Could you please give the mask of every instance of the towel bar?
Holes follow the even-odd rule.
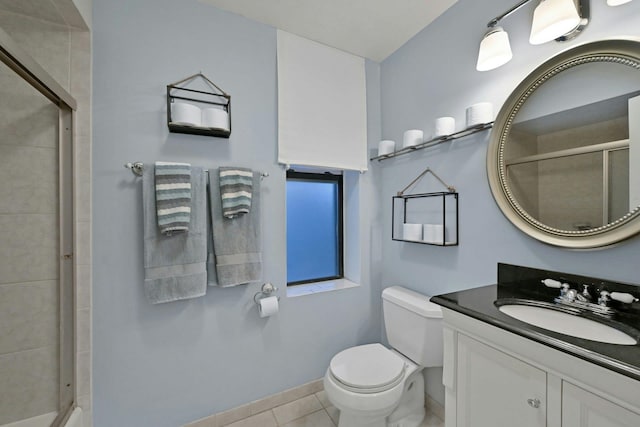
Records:
[[[125,164],[124,163],[124,167],[131,170],[136,176],[142,176],[144,168],[144,163],[142,162],[129,162]],[[262,179],[269,176],[269,173],[261,172],[263,173],[260,173]],[[205,169],[205,173],[210,173],[208,172],[210,171]]]

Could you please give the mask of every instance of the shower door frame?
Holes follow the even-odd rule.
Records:
[[[77,385],[76,376],[76,317],[75,284],[74,275],[75,271],[74,232],[74,156],[73,149],[74,111],[78,108],[75,99],[4,31],[0,28],[0,61],[6,65],[58,107],[58,176],[59,198],[58,202],[59,238],[59,312],[60,316],[59,327],[59,373],[58,414],[51,427],[63,426],[75,405]]]

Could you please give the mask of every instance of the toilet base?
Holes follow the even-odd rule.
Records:
[[[366,417],[359,414],[355,416],[351,414],[341,411],[339,419],[338,427],[387,427],[386,417]]]
[[[339,420],[338,427],[419,427],[427,413],[424,407],[424,383],[423,370],[419,369],[411,374],[405,381],[402,397],[398,405],[389,416],[385,417],[380,415],[368,417],[361,412],[355,414],[348,411],[341,411]]]
[[[419,427],[427,413],[424,407],[425,393],[423,370],[419,369],[407,378],[404,385],[404,391],[400,402],[394,411],[388,416],[386,427]]]
[[[409,415],[402,419],[389,423],[385,424],[386,427],[419,427],[424,419],[426,412],[423,408],[422,413],[416,413]]]

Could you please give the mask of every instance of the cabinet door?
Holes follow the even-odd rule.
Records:
[[[563,380],[562,395],[562,427],[636,427],[640,426],[640,414],[632,412],[601,397],[586,391]]]
[[[495,427],[500,426],[541,427],[546,426],[546,373],[522,361],[459,333],[458,338],[457,383],[457,427]]]

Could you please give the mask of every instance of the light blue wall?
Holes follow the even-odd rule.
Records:
[[[393,284],[401,284],[430,295],[495,283],[497,262],[504,262],[639,283],[637,262],[640,251],[640,238],[635,238],[616,247],[590,252],[578,252],[552,247],[531,239],[515,228],[500,212],[490,192],[485,167],[488,132],[380,163],[374,168],[383,183],[380,193],[383,200],[383,287]],[[606,6],[605,0],[591,0],[592,22],[583,34],[571,42],[533,46],[528,43],[530,22],[535,1],[504,20],[502,25],[509,33],[514,54],[513,60],[501,68],[483,73],[475,71],[478,47],[488,21],[514,5],[514,0],[460,0],[442,16],[381,64],[382,138],[401,141],[404,130],[418,128],[431,135],[435,118],[442,116],[454,116],[459,130],[464,127],[465,107],[478,102],[491,101],[497,111],[515,86],[535,67],[558,52],[571,46],[602,38],[624,35],[640,36],[640,1],[615,8]],[[448,183],[455,186],[460,194],[460,246],[445,248],[392,241],[385,237],[391,234],[391,197],[428,166],[432,168]],[[422,190],[440,190],[436,182],[427,180]],[[441,391],[435,390],[434,394],[441,401]],[[429,375],[431,386],[437,375]]]
[[[379,217],[367,214],[378,209],[373,173],[352,178],[361,181],[357,189],[347,188],[347,196],[362,219],[350,236],[358,236],[362,261],[355,264],[363,286],[346,290],[287,299],[283,290],[286,281],[285,244],[285,172],[277,163],[276,30],[193,0],[95,0],[93,20],[94,71],[93,78],[93,261],[93,355],[94,421],[96,427],[172,427],[322,377],[332,355],[347,347],[380,339],[380,260]],[[271,174],[263,183],[263,221],[264,277],[281,288],[281,311],[275,318],[260,319],[252,299],[259,285],[210,290],[204,298],[151,306],[143,296],[141,182],[121,165],[138,160],[150,164],[157,160],[183,161],[210,168],[225,165],[247,166]],[[230,140],[168,133],[165,112],[165,85],[201,70],[232,96],[233,132]],[[370,146],[380,139],[379,65],[366,61]],[[348,253],[358,251],[350,241]]]
[[[375,165],[382,175],[382,195],[388,199],[389,210],[383,205],[384,235],[390,234],[391,196],[425,168],[429,166],[460,192],[460,246],[445,248],[384,240],[383,284],[405,284],[426,293],[435,294],[492,283],[496,278],[496,262],[505,262],[634,282],[640,282],[635,263],[640,252],[640,238],[635,238],[616,247],[594,251],[572,251],[549,246],[531,239],[515,228],[500,212],[490,192],[485,165],[489,131]],[[460,0],[442,16],[381,64],[382,122],[382,137],[401,141],[404,130],[413,128],[424,129],[426,135],[432,134],[435,117],[454,115],[459,129],[464,127],[466,107],[477,102],[491,101],[497,111],[513,89],[534,67],[565,48],[592,40],[619,35],[640,35],[640,1],[617,7],[607,7],[605,1],[592,0],[592,21],[583,34],[570,42],[532,46],[527,42],[534,2],[504,20],[502,25],[509,33],[514,54],[513,60],[501,68],[486,72],[476,72],[477,49],[488,21],[513,5],[513,0]],[[435,181],[427,181],[431,189],[440,189]]]

